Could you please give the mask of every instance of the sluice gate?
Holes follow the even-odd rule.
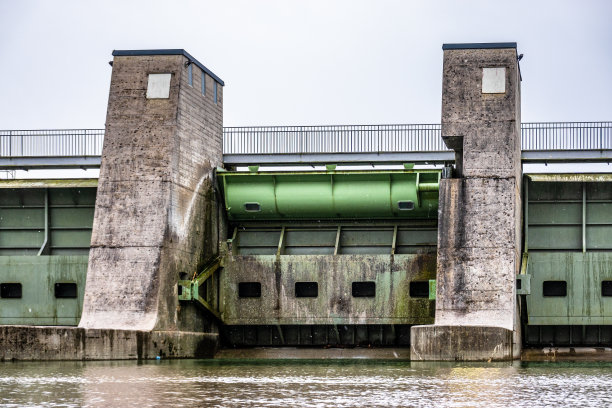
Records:
[[[0,324],[55,325],[78,325],[82,308],[96,194],[97,179],[86,180],[50,180],[38,181],[24,180],[16,181],[0,179]]]
[[[301,346],[408,345],[410,325],[432,322],[434,315],[433,293],[429,282],[435,280],[438,186],[441,171],[422,170],[382,171],[330,171],[324,172],[217,172],[228,221],[228,239],[219,279],[218,312],[223,325],[221,329],[224,342],[230,346],[281,345]]]
[[[516,289],[523,299],[524,343],[533,346],[574,346],[578,345],[599,346],[612,346],[612,179],[609,174],[546,175],[528,175],[524,182],[524,245],[525,253],[520,283],[521,287]]]

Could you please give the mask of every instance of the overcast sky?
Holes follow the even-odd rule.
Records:
[[[104,128],[113,49],[184,48],[224,80],[224,125],[440,123],[442,44],[448,42],[487,42],[516,41],[522,54],[522,121],[589,121],[612,120],[612,1],[354,1],[225,1],[108,1],[54,1],[0,0],[0,129],[79,128]]]

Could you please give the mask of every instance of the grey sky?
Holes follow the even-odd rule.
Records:
[[[301,1],[16,1],[0,0],[0,129],[103,128],[111,69],[112,49],[184,48],[225,81],[225,125],[436,123],[440,121],[442,42],[465,42],[516,41],[522,54],[522,121],[583,121],[612,119],[612,2],[608,1]]]

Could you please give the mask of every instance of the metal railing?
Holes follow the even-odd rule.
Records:
[[[104,136],[104,129],[64,129],[60,130],[0,130],[0,157],[72,157],[99,156],[101,155]]]
[[[441,138],[441,126],[437,124],[399,124],[393,125],[302,126],[256,127],[225,127],[223,137],[223,153],[229,155],[252,154],[364,153],[387,152],[435,152],[448,151]],[[69,130],[0,130],[0,157],[80,157],[101,155],[104,135],[104,129]],[[582,150],[612,150],[612,122],[570,122],[522,123],[522,151]]]
[[[523,151],[541,151],[564,150],[612,150],[612,122],[609,121],[605,122],[547,122],[525,123],[521,123],[521,146]]]
[[[390,152],[428,151],[442,151],[447,150],[440,136],[440,124],[399,124],[397,125],[357,125],[335,126],[291,126],[269,127],[225,127],[223,149],[225,154],[285,154],[330,153],[342,152],[349,153]]]

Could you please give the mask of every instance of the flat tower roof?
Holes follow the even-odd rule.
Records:
[[[196,59],[183,49],[152,49],[150,50],[113,50],[112,55],[115,56],[141,56],[164,55],[183,55],[189,60],[210,76],[217,82],[224,87],[224,81],[215,74]]]
[[[508,48],[517,48],[517,42],[497,42],[495,43],[457,43],[443,44],[442,48],[443,50],[460,49],[485,49]]]

